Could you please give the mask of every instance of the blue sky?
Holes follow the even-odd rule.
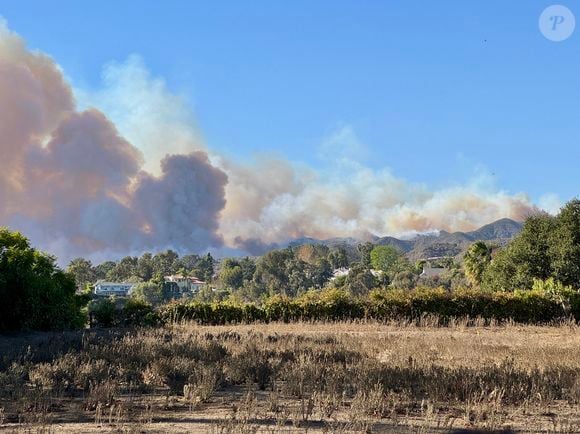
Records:
[[[237,2],[149,1],[48,2],[0,1],[0,14],[8,21],[10,28],[24,37],[30,47],[46,52],[60,64],[76,88],[97,89],[101,84],[101,70],[110,61],[124,61],[130,54],[139,54],[153,75],[163,77],[171,90],[187,96],[209,147],[241,159],[254,153],[275,152],[314,167],[326,165],[317,148],[336,131],[348,126],[365,148],[361,158],[370,168],[390,168],[394,175],[438,189],[468,179],[478,170],[488,171],[499,187],[513,193],[528,192],[535,200],[545,193],[555,193],[565,200],[577,195],[580,130],[580,46],[580,30],[565,42],[553,43],[544,38],[538,28],[538,16],[551,2],[529,0],[517,2],[495,1],[269,1]],[[580,13],[574,2],[565,3],[573,12]]]

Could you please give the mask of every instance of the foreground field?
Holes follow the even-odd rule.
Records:
[[[212,433],[297,432],[443,432],[462,428],[511,429],[521,432],[565,433],[580,432],[580,341],[577,326],[571,323],[550,327],[508,325],[487,327],[459,322],[448,327],[433,327],[427,319],[420,324],[334,323],[306,323],[223,326],[176,325],[157,329],[96,331],[62,334],[39,334],[0,338],[0,431],[19,432],[208,432]]]

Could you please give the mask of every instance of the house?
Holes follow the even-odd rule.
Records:
[[[329,279],[332,281],[339,277],[348,276],[350,269],[345,267],[341,267],[334,270],[333,269],[333,274],[331,278]]]
[[[432,267],[428,264],[423,265],[423,270],[419,277],[422,278],[426,279],[433,278],[440,278],[443,273],[447,271],[447,269],[445,268]]]
[[[94,286],[94,294],[98,296],[109,296],[113,295],[118,296],[128,296],[135,285],[130,283],[120,283],[114,282],[98,281]]]
[[[164,277],[166,285],[170,283],[175,285],[181,293],[196,293],[207,283],[194,277],[185,276],[181,275],[170,275]]]
[[[342,267],[334,270],[333,269],[332,277],[329,279],[332,281],[339,277],[348,276],[350,273],[350,268]],[[381,270],[373,269],[369,269],[370,273],[375,277],[380,277],[385,273]]]
[[[382,277],[385,273],[384,271],[375,269],[371,269],[370,271],[373,276],[377,278],[378,278]]]
[[[445,259],[445,257],[434,257],[426,259],[423,265],[423,270],[419,277],[423,279],[438,278],[448,270],[447,268],[441,265],[441,261]]]

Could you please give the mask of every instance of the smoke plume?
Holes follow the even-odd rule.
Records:
[[[65,260],[77,255],[103,257],[171,248],[184,252],[199,252],[210,248],[235,247],[246,253],[259,253],[289,239],[306,236],[321,238],[348,236],[363,238],[388,235],[405,236],[435,230],[469,230],[503,217],[522,219],[536,208],[524,194],[510,195],[477,178],[468,184],[434,191],[395,176],[388,170],[373,170],[355,161],[362,147],[352,128],[343,128],[317,149],[325,162],[317,170],[279,158],[261,157],[244,164],[206,150],[185,100],[170,93],[162,80],[151,76],[140,59],[132,55],[126,63],[111,64],[105,68],[103,89],[93,92],[73,91],[56,63],[49,56],[28,50],[23,40],[0,24],[0,223],[22,230],[43,248],[59,254]]]
[[[227,205],[221,223],[221,229],[227,242],[235,244],[241,248],[257,252],[267,249],[271,243],[307,236],[324,239],[339,236],[349,236],[362,239],[386,235],[408,237],[421,233],[443,230],[452,231],[471,230],[504,217],[521,220],[537,210],[525,194],[511,195],[488,186],[485,179],[475,179],[468,185],[433,191],[421,185],[416,185],[395,177],[387,170],[377,172],[356,163],[340,161],[327,170],[316,175],[307,184],[294,181],[298,174],[288,169],[283,175],[290,181],[291,189],[277,189],[275,185],[264,185],[253,180],[259,166],[254,171],[238,170],[228,171],[233,184],[227,186],[227,196],[242,197],[245,207],[241,210]]]
[[[179,250],[198,251],[221,245],[222,240],[217,231],[219,214],[224,206],[227,177],[224,172],[212,165],[204,151],[195,151],[194,143],[189,144],[190,154],[164,156],[159,177],[143,171],[144,154],[120,135],[115,126],[102,112],[93,108],[82,111],[76,110],[72,91],[56,64],[44,54],[27,51],[23,40],[3,26],[0,30],[0,105],[3,115],[0,119],[0,155],[2,167],[0,174],[0,223],[25,231],[35,242],[66,257],[79,254],[88,255],[105,251],[119,254],[172,247]]]

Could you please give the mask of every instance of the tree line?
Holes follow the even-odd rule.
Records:
[[[145,253],[139,257],[128,256],[118,261],[109,261],[96,265],[83,258],[73,259],[65,271],[59,268],[54,257],[35,249],[22,234],[0,227],[0,296],[4,302],[0,304],[0,331],[26,329],[48,330],[80,327],[86,322],[86,306],[90,298],[87,290],[98,279],[138,283],[134,297],[147,304],[162,304],[167,301],[163,291],[163,276],[177,273],[196,277],[209,283],[196,297],[198,302],[221,301],[263,303],[272,298],[281,296],[290,299],[331,289],[341,291],[351,297],[365,299],[376,288],[408,291],[420,286],[437,287],[449,292],[465,288],[491,293],[538,290],[549,293],[577,293],[580,286],[580,200],[576,199],[566,204],[556,216],[539,213],[528,218],[519,234],[506,247],[494,246],[478,241],[470,247],[461,263],[452,258],[444,259],[445,273],[436,278],[419,280],[423,263],[411,263],[404,254],[393,247],[361,243],[355,251],[343,247],[331,248],[322,244],[304,245],[271,251],[258,258],[228,258],[217,262],[210,254],[180,256],[171,250],[155,254]],[[332,271],[347,267],[350,273],[335,277]],[[130,308],[143,313],[143,305],[135,304]]]
[[[412,262],[398,249],[389,245],[374,245],[369,242],[359,244],[355,250],[340,245],[332,248],[322,244],[309,244],[271,251],[258,258],[227,258],[218,262],[210,256],[187,255],[180,258],[175,252],[169,251],[154,255],[146,253],[140,257],[126,257],[117,262],[106,262],[94,267],[87,260],[80,258],[71,262],[67,270],[75,275],[76,281],[82,283],[101,278],[120,281],[153,282],[158,286],[141,286],[147,291],[158,294],[147,301],[160,299],[160,276],[177,273],[198,277],[211,284],[196,296],[202,301],[221,300],[231,297],[244,301],[258,301],[274,295],[298,296],[310,290],[317,290],[330,286],[343,289],[354,295],[363,296],[376,287],[389,287],[399,289],[411,289],[417,286],[442,287],[448,290],[469,287],[492,291],[509,291],[532,288],[535,279],[544,280],[551,278],[565,285],[580,288],[580,201],[576,199],[566,204],[556,216],[538,212],[526,220],[520,233],[506,246],[498,246],[482,241],[475,242],[467,251],[463,259],[443,258],[437,262],[446,270],[438,276],[419,279],[425,261]],[[349,272],[335,278],[332,271],[345,267]]]
[[[180,257],[176,252],[169,250],[158,254],[144,253],[141,257],[128,256],[116,261],[108,261],[94,266],[88,259],[78,258],[70,262],[67,271],[74,276],[79,288],[89,288],[98,280],[135,283],[134,295],[152,304],[159,304],[168,301],[169,294],[164,294],[164,276],[176,274],[198,278],[206,282],[206,286],[195,297],[207,301],[232,297],[246,301],[257,301],[275,295],[298,296],[310,290],[318,290],[330,285],[344,289],[355,295],[366,295],[372,288],[390,286],[402,289],[410,289],[416,286],[423,267],[423,261],[412,263],[401,251],[390,245],[377,245],[367,242],[359,244],[355,250],[342,246],[331,248],[322,244],[308,244],[270,251],[260,257],[227,258],[217,261],[210,255],[187,255]],[[443,286],[449,289],[461,286],[465,281],[460,265],[450,257],[442,261],[447,270],[441,278],[422,281],[425,286]],[[333,272],[338,269],[347,269],[348,273],[334,278]]]
[[[211,254],[203,255],[190,254],[181,257],[175,252],[171,250],[154,254],[146,252],[140,256],[127,256],[117,261],[106,261],[94,266],[90,260],[83,258],[77,258],[72,260],[67,267],[67,271],[74,276],[79,288],[84,288],[88,285],[92,285],[99,280],[119,282],[139,283],[162,279],[165,275],[180,274],[194,276],[202,280],[211,281],[214,273],[215,261]]]

